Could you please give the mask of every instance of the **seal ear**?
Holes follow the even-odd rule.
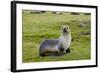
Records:
[[[69,29],[69,26],[67,24],[66,28]]]

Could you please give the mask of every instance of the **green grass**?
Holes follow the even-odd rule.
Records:
[[[22,61],[26,63],[31,62],[37,62],[54,61],[60,61],[77,60],[82,60],[91,59],[91,54],[90,50],[91,52],[90,41],[91,41],[90,38],[90,34],[86,35],[82,35],[79,33],[84,32],[90,32],[90,15],[85,15],[82,13],[79,14],[81,15],[72,15],[69,13],[63,13],[63,15],[55,14],[50,13],[52,12],[48,12],[40,14],[31,14],[30,11],[24,10],[23,11],[22,15],[23,20],[22,18],[23,26],[23,40],[22,57]],[[45,39],[58,38],[60,36],[61,32],[61,26],[65,24],[66,22],[69,26],[71,31],[72,37],[74,39],[71,44],[71,53],[63,55],[64,56],[56,56],[58,57],[53,56],[41,57],[39,55],[39,47],[41,42]],[[84,21],[82,22],[85,22],[86,26],[84,27],[79,27],[80,21],[79,21],[80,19]]]

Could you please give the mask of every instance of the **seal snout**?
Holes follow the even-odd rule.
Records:
[[[63,27],[62,25],[62,32],[69,32],[69,27],[64,25]]]
[[[64,27],[63,32],[68,32],[66,28],[65,29]]]

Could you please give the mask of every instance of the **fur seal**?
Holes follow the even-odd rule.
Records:
[[[68,52],[70,52],[70,47],[69,49],[71,42],[71,35],[70,30],[68,25],[63,25],[61,28],[61,36],[57,39],[47,39],[42,42],[39,49],[39,55],[42,56],[56,55],[60,55],[64,54]]]

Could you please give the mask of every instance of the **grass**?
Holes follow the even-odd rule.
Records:
[[[23,10],[22,16],[23,20],[22,18],[23,26],[23,40],[22,57],[22,61],[26,63],[33,62],[37,62],[54,61],[60,61],[77,60],[82,60],[91,59],[91,51],[90,53],[91,49],[90,44],[91,39],[90,38],[90,34],[84,35],[79,33],[86,32],[90,32],[90,15],[85,15],[82,13],[79,14],[81,15],[71,15],[69,11],[69,13],[63,13],[62,15],[56,14],[52,14],[51,12],[47,12],[40,14],[30,14],[31,10]],[[70,49],[71,47],[71,53],[63,55],[64,56],[56,56],[58,57],[53,56],[41,57],[39,55],[39,47],[41,42],[45,39],[57,38],[59,37],[61,33],[60,29],[63,24],[65,24],[66,22],[69,26],[71,31],[72,38],[74,39],[71,44]],[[80,22],[80,18],[84,22],[86,26],[84,27],[79,27]]]

